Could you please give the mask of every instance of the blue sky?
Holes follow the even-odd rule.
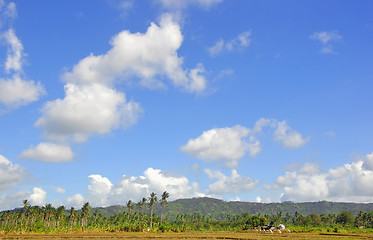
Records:
[[[101,0],[93,1],[12,1],[0,0],[0,209],[17,208],[25,198],[35,205],[52,204],[79,207],[88,200],[93,206],[124,204],[128,200],[137,201],[155,191],[159,195],[164,191],[170,192],[170,200],[206,196],[229,200],[266,202],[293,201],[338,201],[373,202],[373,116],[372,111],[373,67],[373,22],[371,1],[233,1],[211,0],[172,1],[168,0],[128,1]]]

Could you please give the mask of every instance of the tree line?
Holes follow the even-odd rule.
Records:
[[[0,227],[0,232],[5,233],[52,233],[86,231],[119,232],[164,231],[172,231],[176,232],[187,231],[238,231],[254,229],[269,224],[286,224],[287,227],[301,227],[306,228],[321,227],[335,229],[342,227],[357,228],[373,228],[373,212],[360,212],[355,215],[346,211],[336,214],[323,215],[317,214],[302,215],[296,212],[293,214],[278,212],[272,215],[262,214],[251,215],[247,212],[236,215],[226,215],[224,219],[217,219],[208,214],[201,215],[199,212],[192,212],[188,214],[177,214],[175,219],[171,221],[163,215],[168,204],[169,193],[165,191],[159,198],[153,191],[148,198],[143,197],[136,204],[129,199],[125,205],[125,210],[119,213],[106,217],[102,215],[98,209],[93,210],[88,202],[84,203],[81,209],[77,210],[72,207],[68,210],[64,206],[54,207],[50,204],[43,206],[31,206],[27,199],[22,202],[23,207],[13,211],[5,211],[0,213],[1,226]],[[157,204],[159,206],[157,212],[154,211]]]

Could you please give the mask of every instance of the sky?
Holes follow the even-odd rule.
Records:
[[[32,205],[52,204],[79,208],[87,201],[93,206],[123,205],[129,200],[136,202],[154,192],[159,196],[165,191],[170,193],[169,201],[183,198],[210,197],[231,201],[268,202],[305,201],[373,202],[373,64],[373,2],[368,0],[351,1],[331,0],[326,1],[262,0],[239,1],[207,0],[150,0],[138,1],[128,0],[58,1],[41,0],[37,1],[0,0],[0,210],[16,208],[27,198]]]

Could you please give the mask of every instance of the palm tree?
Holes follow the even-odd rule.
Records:
[[[77,216],[77,211],[73,208],[75,207],[71,207],[69,214],[69,222],[71,226],[75,225],[75,220]]]
[[[81,219],[82,227],[85,225],[83,224],[88,225],[88,219],[89,213],[91,209],[91,205],[90,207],[89,202],[86,202],[83,206],[81,210]]]
[[[147,203],[147,199],[146,198],[142,198],[141,202],[141,206],[143,210],[143,221],[145,217],[145,211]]]
[[[150,220],[151,218],[150,229],[152,229],[152,220],[154,205],[158,200],[158,199],[155,193],[153,192],[150,194],[149,201],[151,213]]]
[[[169,193],[166,191],[164,191],[161,197],[161,201],[160,202],[163,210],[163,207],[164,209],[167,204],[168,204],[167,199],[169,197]],[[161,220],[161,224],[162,226],[163,216],[163,211],[162,209]]]
[[[133,210],[133,204],[131,200],[129,200],[126,205],[126,206],[128,210],[128,221],[131,213],[132,208]]]

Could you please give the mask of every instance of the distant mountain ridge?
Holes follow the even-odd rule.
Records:
[[[288,213],[293,216],[296,212],[302,215],[308,215],[314,213],[327,215],[332,214],[337,214],[341,212],[346,211],[353,213],[355,215],[361,211],[364,212],[373,212],[373,203],[357,203],[335,202],[322,201],[316,202],[293,202],[271,203],[242,202],[238,201],[231,201],[227,202],[223,200],[205,197],[203,198],[199,198],[181,199],[169,202],[168,206],[162,210],[158,203],[155,209],[155,213],[159,215],[163,210],[163,215],[168,217],[169,220],[174,220],[178,214],[183,215],[187,214],[191,215],[196,213],[202,215],[222,220],[226,218],[227,215],[240,215],[243,213],[248,213],[251,215],[255,215],[259,214],[264,215],[276,215],[279,211],[284,215]],[[111,207],[95,208],[104,216],[108,216],[127,211],[127,208],[123,206],[109,206]],[[136,212],[135,208],[132,212]]]

